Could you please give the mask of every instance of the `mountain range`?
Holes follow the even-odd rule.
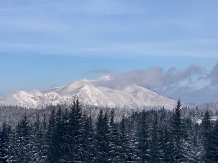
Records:
[[[130,108],[135,109],[160,107],[164,107],[171,110],[176,106],[176,100],[161,95],[151,90],[133,83],[129,85],[112,87],[102,85],[102,83],[107,82],[112,79],[108,76],[104,76],[94,80],[77,80],[63,86],[61,86],[42,92],[38,90],[33,90],[29,92],[23,91],[18,91],[9,95],[0,98],[0,104],[5,105],[15,105],[30,108],[41,108],[48,105],[67,104],[71,104],[74,100],[78,98],[80,102],[84,105],[108,107]]]

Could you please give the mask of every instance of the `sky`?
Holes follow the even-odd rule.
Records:
[[[217,86],[218,82],[218,18],[217,20],[218,12],[217,8],[218,1],[214,0],[202,1],[204,0],[165,1],[159,0],[155,1],[139,0],[83,0],[79,1],[64,0],[60,1],[50,0],[45,1],[41,0],[36,1],[30,0],[0,0],[0,97],[19,90],[24,90],[29,91],[33,89],[38,89],[42,91],[58,86],[66,84],[74,80],[89,79],[94,79],[104,75],[110,75],[114,76],[114,82],[108,85],[124,85],[133,82],[156,91],[160,94],[187,102],[194,103],[200,103],[210,101],[218,101],[218,90]]]

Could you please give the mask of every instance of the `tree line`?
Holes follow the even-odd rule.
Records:
[[[78,100],[72,103],[71,109],[65,109],[60,106],[56,111],[54,108],[48,118],[45,114],[41,119],[38,114],[34,122],[28,120],[26,116],[13,128],[4,122],[0,134],[0,162],[5,163],[123,163],[133,162],[136,163],[177,163],[185,162],[190,163],[197,163],[201,162],[209,163],[218,162],[218,122],[211,121],[210,111],[206,111],[200,124],[194,122],[188,117],[181,116],[182,107],[179,99],[176,107],[172,112],[164,109],[143,111],[141,112],[134,112],[128,117],[122,116],[121,121],[116,122],[114,118],[116,113],[114,109],[107,111],[100,110],[96,120],[92,116],[84,112]]]

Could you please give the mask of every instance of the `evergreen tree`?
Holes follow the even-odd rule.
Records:
[[[164,137],[163,152],[163,162],[169,163],[173,163],[177,162],[175,160],[175,148],[172,135],[167,128],[166,126],[164,132]]]
[[[139,156],[139,160],[137,160],[137,161],[145,163],[148,162],[150,162],[150,157],[151,159],[150,154],[149,140],[148,125],[147,116],[145,110],[143,110],[139,121],[138,128],[138,146]]]
[[[118,126],[119,125],[115,124],[114,119],[114,113],[115,115],[114,109],[112,109],[110,114],[109,131],[109,159],[111,163],[119,163],[121,161],[119,155],[120,143],[118,130]]]
[[[207,138],[208,137],[212,126],[211,125],[211,117],[209,111],[207,110],[204,115],[203,119],[202,120],[201,127],[202,125],[202,130],[203,142],[205,138],[206,140]]]
[[[87,117],[85,121],[84,131],[83,136],[83,140],[82,147],[84,152],[83,157],[83,162],[90,163],[94,162],[94,155],[95,151],[94,146],[94,131],[92,123],[92,119],[91,117]]]
[[[183,158],[184,160],[184,155],[183,144],[182,144],[183,142],[184,126],[181,115],[181,104],[180,100],[178,100],[177,104],[177,108],[176,106],[175,111],[173,115],[172,130],[173,128],[172,134],[173,132],[175,147],[175,158],[177,161],[178,162],[182,162]]]
[[[151,157],[150,162],[153,163],[160,163],[160,144],[159,131],[158,118],[157,113],[155,113],[154,118],[154,120],[152,128],[151,142],[151,146],[150,144],[151,149],[150,153]]]
[[[65,127],[66,133],[64,137],[64,144],[65,144],[62,151],[64,151],[64,159],[62,159],[66,162],[79,162],[83,160],[84,159],[83,155],[85,152],[83,149],[83,143],[84,139],[83,137],[84,133],[85,119],[82,113],[81,107],[78,100],[78,98],[73,104],[70,111],[69,116],[67,121],[65,121],[65,125],[67,128]]]
[[[212,130],[209,132],[206,138],[205,143],[205,154],[204,159],[205,163],[213,163],[218,162],[218,121],[216,121],[216,123]]]
[[[58,149],[56,147],[56,137],[55,139],[56,129],[55,110],[53,109],[49,118],[48,129],[47,133],[46,134],[46,140],[48,143],[47,155],[47,159],[46,162],[51,163],[56,163],[58,160],[57,156],[56,156],[58,152]]]
[[[133,161],[133,160],[130,150],[131,146],[130,148],[130,143],[129,138],[127,132],[125,121],[124,115],[123,114],[122,119],[120,123],[119,135],[120,147],[119,153],[120,161],[121,162],[123,163]]]
[[[9,140],[10,126],[6,126],[8,125],[5,123],[3,123],[2,130],[0,134],[0,162],[3,163],[7,163],[8,156],[9,144]]]
[[[186,118],[185,121],[185,127],[183,131],[184,138],[183,142],[182,146],[183,144],[184,154],[184,161],[188,163],[198,162],[197,161],[196,155],[198,150],[197,151],[197,146],[193,143],[195,143],[194,141],[194,137],[195,135],[193,131],[192,120],[190,118]]]
[[[210,132],[212,127],[211,122],[211,117],[209,111],[207,110],[204,115],[203,119],[202,120],[201,126],[202,130],[201,128],[202,132],[201,131],[202,139],[202,151],[203,155],[206,155],[207,151],[207,149],[211,148],[208,146],[210,146],[209,142],[211,142],[207,140],[209,140]]]
[[[108,156],[109,150],[109,131],[108,120],[108,116],[106,112],[104,116],[103,117],[103,112],[101,109],[97,119],[96,129],[95,140],[95,149],[96,149],[95,153],[95,157],[94,162],[98,163],[102,163],[102,162],[106,163],[109,162]]]
[[[28,163],[30,160],[30,154],[32,142],[31,144],[30,139],[31,141],[30,136],[31,126],[30,126],[26,116],[25,114],[24,117],[18,124],[16,128],[16,130],[11,138],[11,139],[9,142],[10,150],[13,150],[9,152],[9,156],[7,162],[17,162]]]
[[[41,144],[41,148],[39,149],[41,149],[40,154],[41,156],[39,162],[44,163],[42,162],[46,162],[47,158],[48,143],[47,140],[47,123],[46,116],[47,115],[43,114],[43,121],[41,125],[41,133],[38,134],[42,136],[39,137],[41,137],[40,144]]]
[[[33,142],[32,147],[30,154],[30,162],[40,162],[41,156],[42,158],[41,153],[41,144],[42,146],[41,142],[42,134],[41,132],[40,121],[38,113],[36,116],[36,120],[32,127],[31,133],[29,134],[31,134],[31,138],[32,142]]]

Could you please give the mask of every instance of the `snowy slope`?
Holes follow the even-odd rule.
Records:
[[[201,110],[210,110],[214,112],[214,114],[217,110],[218,112],[218,102],[207,102],[209,103],[205,103],[198,106],[198,109]]]
[[[75,81],[70,83],[66,85],[42,92],[37,90],[33,90],[29,92],[22,91],[16,92],[10,95],[0,98],[0,104],[9,105],[16,105],[31,108],[40,108],[44,106],[52,104],[52,105],[61,104],[70,104],[77,98],[79,98],[80,102],[85,105],[101,106],[108,107],[119,107],[124,108],[122,107],[137,109],[135,108],[152,107],[164,107],[168,109],[173,109],[176,105],[176,101],[174,100],[160,95],[155,92],[135,84],[120,87],[112,88],[104,86],[99,86],[94,83],[97,81],[106,82],[112,80],[109,76],[105,76],[95,80],[85,80]]]

